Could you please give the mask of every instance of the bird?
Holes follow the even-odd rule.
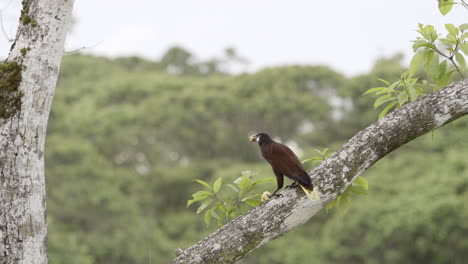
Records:
[[[306,190],[313,191],[313,187],[310,176],[309,176],[296,154],[287,146],[277,142],[273,141],[269,135],[265,133],[257,133],[249,137],[249,142],[257,142],[260,147],[262,156],[271,166],[276,177],[277,183],[277,188],[273,193],[268,195],[269,198],[282,195],[276,194],[283,186],[285,176],[295,181],[289,186],[293,186],[299,184],[304,190],[308,196],[312,199],[310,195]]]

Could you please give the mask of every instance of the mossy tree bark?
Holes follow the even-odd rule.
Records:
[[[282,191],[283,197],[272,199],[233,220],[212,234],[186,250],[177,250],[178,257],[171,263],[233,263],[255,249],[282,235],[308,221],[327,204],[349,187],[354,180],[377,161],[397,148],[414,139],[430,131],[468,114],[468,78],[408,104],[390,114],[358,133],[329,158],[310,173],[314,185],[321,195],[321,199],[317,201],[312,201],[307,198],[300,189]]]
[[[58,75],[68,23],[71,16],[74,0],[22,0],[23,5],[16,37],[7,60],[0,64],[0,202],[0,264],[21,263],[47,263],[47,235],[45,207],[44,147],[47,122]]]

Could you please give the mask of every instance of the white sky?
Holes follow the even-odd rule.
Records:
[[[411,54],[411,40],[415,39],[417,23],[434,24],[440,31],[445,23],[461,24],[468,23],[468,11],[457,5],[445,18],[438,12],[436,0],[346,0],[322,1],[314,0],[166,0],[75,0],[74,16],[77,23],[67,42],[66,50],[70,51],[85,46],[89,47],[84,52],[108,56],[140,55],[152,59],[158,59],[168,47],[177,44],[191,51],[201,59],[207,59],[221,54],[228,45],[236,48],[239,54],[249,59],[250,63],[247,70],[256,70],[264,66],[295,63],[306,64],[325,64],[348,75],[360,73],[368,71],[376,58],[401,52]],[[17,24],[21,0],[0,0],[4,27],[9,36],[13,37]],[[10,46],[4,35],[0,34],[0,57],[7,57]]]

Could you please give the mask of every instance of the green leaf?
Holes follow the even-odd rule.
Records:
[[[262,203],[260,200],[256,199],[249,199],[245,200],[246,203],[253,207],[256,207]]]
[[[395,100],[393,99],[395,98],[390,95],[385,95],[383,96],[382,96],[376,99],[376,100],[374,104],[374,108],[377,108],[384,103],[388,101]]]
[[[192,194],[192,196],[195,200],[196,199],[200,197],[204,197],[205,198],[210,196],[214,196],[213,195],[211,192],[205,191],[197,191],[196,193]]]
[[[218,219],[217,224],[220,228],[221,227],[225,224],[223,224],[223,219],[225,218],[220,218],[221,219]]]
[[[277,180],[273,178],[265,178],[254,182],[253,184],[259,184],[267,182],[274,182]]]
[[[366,178],[363,177],[359,177],[353,181],[353,185],[361,186],[362,187],[366,190],[368,189],[368,182]]]
[[[388,94],[389,92],[388,88],[387,87],[386,89],[375,93],[376,97],[377,95]]]
[[[336,198],[332,201],[326,205],[326,210],[328,214],[328,211],[334,208],[337,204],[339,200],[337,199],[338,197]]]
[[[400,81],[397,81],[393,83],[388,87],[388,92],[391,93],[393,92],[396,87],[400,84]]]
[[[408,97],[409,97],[407,93],[405,92],[403,92],[399,94],[398,97],[398,102],[400,106],[403,106],[407,101],[408,103]]]
[[[220,217],[213,209],[209,210],[211,211],[211,216],[217,219],[220,219]]]
[[[216,204],[215,208],[218,208],[221,212],[226,213],[227,211],[227,209],[225,205],[222,201],[220,201]]]
[[[349,210],[351,202],[350,201],[348,195],[345,195],[345,193],[341,196],[343,196],[340,202],[340,204],[338,208],[341,216],[344,216]]]
[[[413,40],[413,44],[412,47],[414,52],[418,52],[419,48],[423,47],[425,45],[426,41],[419,39],[414,41]]]
[[[415,90],[414,86],[410,86],[407,88],[409,93],[409,98],[411,102],[416,100],[418,97],[418,95],[416,89]]]
[[[427,40],[431,40],[430,34],[428,34],[428,33],[425,29],[425,27],[421,24],[418,25],[420,30],[417,30],[417,32],[421,34],[423,38]]]
[[[417,73],[417,72],[421,65],[423,65],[424,62],[426,58],[426,55],[422,52],[417,52],[413,57],[410,63],[409,70],[409,72],[413,74]]]
[[[197,202],[207,198],[208,197],[213,196],[213,194],[209,192],[205,191],[199,191],[193,194],[192,195],[193,199],[192,200],[188,200],[187,204],[187,208],[188,207],[195,202]]]
[[[452,46],[454,46],[456,44],[457,40],[452,37],[453,38],[440,38],[439,40],[448,47],[445,48],[449,51],[452,51],[453,50]]]
[[[378,119],[380,119],[386,115],[397,103],[398,102],[394,101],[389,104],[383,109],[379,115]]]
[[[421,31],[417,31],[419,32],[423,35],[422,36],[432,43],[433,42],[437,39],[437,35],[433,25],[427,25],[423,27]]]
[[[252,171],[248,170],[247,171],[243,171],[242,170],[241,175],[245,177],[249,177],[253,176],[254,173]]]
[[[211,200],[208,200],[204,201],[201,205],[197,210],[196,214],[199,214],[200,213],[214,201],[210,199]]]
[[[384,87],[374,87],[376,88],[372,88],[368,90],[364,93],[361,95],[366,95],[372,93],[384,90],[388,90],[388,88]]]
[[[451,70],[453,71],[450,71],[445,74],[440,78],[439,79],[437,83],[439,89],[440,88],[447,86],[449,80],[451,76],[455,71],[456,73],[456,70]]]
[[[445,24],[445,27],[451,35],[456,36],[458,35],[459,31],[459,29],[452,24]]]
[[[204,220],[207,226],[209,226],[211,222],[212,216],[212,212],[213,211],[210,210],[206,211],[206,212],[204,216]]]
[[[211,190],[213,190],[212,188],[208,183],[201,180],[196,179],[193,181],[195,181]]]
[[[461,24],[459,27],[460,30],[463,31],[468,30],[468,25],[466,22],[465,24]]]
[[[302,161],[303,164],[311,161],[321,161],[324,159],[321,157],[311,157],[313,158],[309,158]]]
[[[240,185],[241,189],[245,189],[244,190],[249,186],[251,185],[251,180],[247,177],[242,177],[241,181],[239,183],[239,187]]]
[[[425,59],[424,64],[425,70],[427,71],[426,69],[428,66],[432,61],[435,55],[435,52],[432,50],[427,50],[423,52],[424,54]]]
[[[414,52],[417,52],[421,47],[430,48],[432,47],[432,44],[425,40],[420,38],[417,39],[419,40],[413,41],[415,43],[412,46]]]
[[[198,202],[195,200],[188,200],[187,203],[187,208],[192,204],[195,202]]]
[[[439,74],[436,80],[439,80],[443,78],[446,73],[447,69],[447,60],[445,60],[440,63],[438,69],[439,67]]]
[[[227,184],[227,186],[234,190],[234,191],[238,193],[239,191],[239,189],[235,186],[232,184]]]
[[[464,57],[461,53],[457,52],[455,55],[455,58],[458,63],[460,66],[460,68],[461,72],[465,72],[466,68],[466,62]]]
[[[425,64],[425,70],[428,76],[432,78],[434,78],[439,75],[438,74],[439,58],[439,57],[432,53],[430,54],[433,54],[428,56],[431,60],[428,59]]]
[[[222,178],[218,178],[213,185],[213,189],[215,193],[219,193],[218,192],[221,186],[222,182]]]
[[[276,179],[269,177],[270,178],[265,178],[254,182],[257,184],[267,182],[276,182]]]
[[[383,83],[387,85],[390,85],[390,83],[383,79],[379,78],[376,80],[378,80]]]
[[[367,195],[368,193],[368,191],[361,186],[350,186],[349,189],[350,192],[354,194],[361,195]]]
[[[462,52],[466,55],[468,55],[468,42],[464,42],[466,43],[461,44],[459,47]]]
[[[440,13],[445,16],[447,14],[450,12],[454,4],[454,0],[438,0],[438,5]]]

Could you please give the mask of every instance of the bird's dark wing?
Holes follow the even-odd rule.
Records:
[[[272,142],[262,148],[262,154],[265,159],[270,163],[273,169],[277,171],[298,182],[305,187],[312,188],[311,180],[305,169],[299,159],[290,148],[282,144],[276,142]]]

